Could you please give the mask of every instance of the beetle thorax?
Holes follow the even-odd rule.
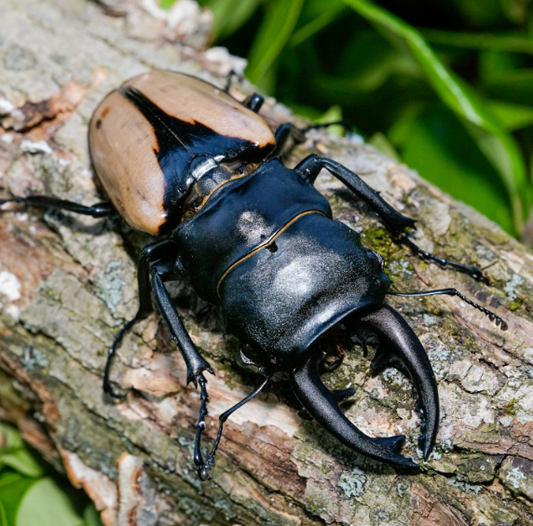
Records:
[[[257,163],[245,163],[237,161],[232,161],[218,160],[210,156],[199,156],[192,160],[190,169],[191,179],[190,191],[184,199],[180,207],[182,221],[191,217],[197,213],[204,207],[211,196],[220,188],[225,184],[235,179],[247,176],[257,168]]]

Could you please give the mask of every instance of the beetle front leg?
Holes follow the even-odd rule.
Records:
[[[483,274],[481,270],[475,267],[469,266],[443,258],[434,255],[420,248],[410,239],[408,237],[407,233],[403,232],[398,235],[396,241],[409,247],[413,253],[426,260],[434,262],[444,267],[451,267],[458,271],[466,274],[478,281],[488,285],[490,283],[487,277]]]
[[[415,220],[403,215],[386,202],[382,197],[356,174],[339,163],[327,158],[322,158],[315,155],[310,155],[294,168],[306,181],[313,183],[323,167],[346,185],[349,189],[366,202],[379,216],[393,235],[394,240],[409,247],[413,253],[424,259],[436,262],[444,267],[451,267],[460,272],[467,274],[477,281],[489,284],[488,280],[479,269],[436,256],[419,248],[408,236],[405,229],[415,227]]]
[[[178,347],[186,363],[187,371],[187,385],[192,381],[197,388],[198,379],[203,371],[207,371],[214,374],[210,366],[199,354],[180,318],[163,283],[163,279],[165,275],[169,270],[164,264],[156,264],[152,266],[150,273],[150,280],[155,299],[160,311],[168,326],[172,336]]]
[[[214,463],[214,457],[220,442],[222,435],[224,423],[229,417],[234,412],[258,395],[271,379],[272,375],[267,376],[259,387],[252,393],[223,413],[219,417],[219,427],[215,441],[209,454],[205,462],[201,453],[201,438],[202,434],[205,429],[205,417],[207,414],[207,407],[208,397],[206,387],[206,381],[202,374],[199,378],[201,389],[201,404],[196,436],[194,454],[193,458],[199,478],[204,481],[209,479],[209,470]]]
[[[386,202],[379,193],[372,188],[357,175],[339,163],[327,158],[322,158],[316,155],[310,155],[295,167],[295,170],[307,181],[313,184],[323,167],[347,186],[352,192],[372,207],[393,234],[398,235],[404,232],[406,228],[415,227],[415,220],[403,215]]]

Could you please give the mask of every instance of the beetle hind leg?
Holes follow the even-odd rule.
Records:
[[[103,387],[104,393],[118,400],[126,398],[126,393],[118,393],[113,389],[110,377],[111,368],[117,349],[121,342],[124,336],[138,320],[137,316],[125,323],[115,337],[112,344],[109,349],[104,370]]]

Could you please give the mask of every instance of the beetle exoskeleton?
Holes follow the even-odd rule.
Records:
[[[92,162],[104,189],[119,213],[133,228],[155,235],[171,230],[180,219],[179,214],[182,198],[190,191],[195,177],[200,178],[200,174],[188,170],[191,157],[209,155],[216,159],[246,163],[261,162],[275,146],[274,135],[265,121],[254,112],[244,107],[224,91],[198,79],[177,73],[154,71],[131,79],[107,96],[94,112],[89,129],[89,139]]]
[[[407,295],[453,294],[465,300],[505,329],[505,321],[452,289],[409,293],[392,292],[380,255],[363,247],[359,234],[333,217],[328,201],[313,187],[320,170],[326,169],[375,210],[399,243],[406,244],[415,254],[468,274],[482,283],[487,281],[478,269],[440,258],[419,249],[405,232],[415,221],[399,213],[354,173],[333,160],[310,155],[293,169],[285,168],[279,155],[288,137],[302,138],[302,131],[287,123],[274,133],[258,113],[264,99],[256,93],[240,103],[223,90],[194,77],[172,72],[153,71],[131,79],[107,96],[94,112],[89,129],[90,154],[96,172],[111,202],[88,206],[41,196],[0,200],[0,205],[11,200],[32,206],[49,207],[100,217],[118,212],[128,224],[157,238],[143,250],[138,265],[139,309],[135,317],[124,324],[111,345],[104,372],[104,391],[118,399],[125,395],[114,392],[110,380],[111,360],[126,330],[153,311],[151,293],[185,360],[188,382],[200,383],[201,401],[194,460],[199,476],[206,480],[227,417],[257,394],[277,371],[287,372],[294,392],[311,415],[348,447],[394,466],[416,467],[417,463],[397,452],[405,436],[373,438],[362,433],[339,409],[338,403],[353,391],[329,392],[320,379],[317,368],[323,356],[320,337],[341,321],[353,335],[362,328],[374,332],[380,344],[370,367],[375,370],[390,362],[402,361],[419,393],[424,420],[420,446],[426,459],[436,440],[439,417],[437,385],[428,357],[414,332],[396,311],[384,303],[386,294]],[[165,281],[179,279],[187,274],[198,296],[220,307],[228,331],[240,339],[242,360],[259,368],[267,378],[254,393],[221,415],[218,436],[205,462],[199,449],[208,399],[204,371],[211,371],[209,364],[200,356],[183,325],[165,287]]]

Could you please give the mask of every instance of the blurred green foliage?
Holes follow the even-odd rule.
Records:
[[[315,120],[336,104],[335,113],[354,123],[359,133],[373,144],[419,171],[421,175],[458,199],[468,203],[515,235],[521,234],[532,203],[533,153],[533,29],[532,0],[407,0],[403,2],[355,0],[200,0],[215,13],[214,44],[226,46],[234,54],[249,58],[246,76],[264,92],[274,96],[297,112]]]
[[[73,489],[68,481],[60,477],[24,444],[18,431],[7,425],[0,422],[0,526],[101,526],[99,515],[94,506],[83,492]]]

